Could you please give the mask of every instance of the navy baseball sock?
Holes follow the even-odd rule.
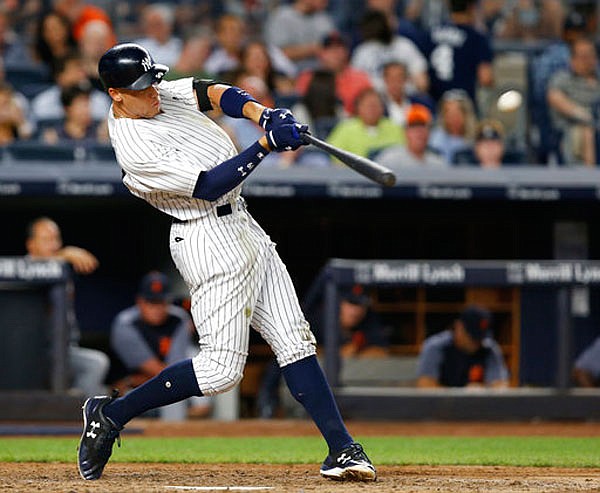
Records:
[[[104,407],[104,414],[117,425],[122,427],[130,420],[148,410],[174,403],[193,396],[203,395],[199,388],[192,364],[191,358],[170,366],[161,371],[158,375],[128,393],[124,396],[111,402]]]
[[[329,447],[330,453],[337,452],[350,445],[353,441],[344,424],[336,404],[334,397],[315,355],[304,359],[297,361],[282,368],[282,372],[289,388],[295,399],[299,401],[310,415],[321,432]]]

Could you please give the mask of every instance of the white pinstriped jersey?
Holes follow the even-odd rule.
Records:
[[[114,118],[111,107],[108,119],[109,134],[119,164],[125,173],[123,182],[132,193],[168,215],[184,220],[204,217],[214,206],[233,201],[240,194],[240,185],[213,203],[191,197],[201,171],[210,169],[238,153],[229,136],[215,123],[199,110],[193,91],[192,77],[173,81],[163,81],[157,86],[160,95],[162,112],[151,119]]]
[[[191,293],[191,312],[199,337],[200,351],[191,361],[203,395],[211,395],[228,390],[241,379],[248,351],[250,325],[268,342],[282,366],[315,354],[315,339],[301,310],[291,279],[270,238],[248,212],[239,196],[241,185],[213,202],[192,198],[199,173],[212,168],[237,154],[235,147],[223,130],[199,111],[193,92],[192,78],[172,82],[164,81],[158,85],[161,101],[162,113],[150,119],[134,119],[109,117],[109,131],[118,161],[125,173],[124,182],[131,192],[165,213],[186,221],[172,223],[169,241],[172,258]],[[229,213],[219,216],[217,206],[226,203],[232,204]]]

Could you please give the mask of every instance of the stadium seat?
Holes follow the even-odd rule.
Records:
[[[84,160],[87,152],[81,147],[66,143],[53,145],[37,142],[26,142],[17,142],[7,146],[6,151],[9,157],[17,161],[33,161],[72,162]]]
[[[116,162],[116,156],[114,150],[110,144],[96,144],[89,147],[89,157],[96,160],[101,161],[111,162],[112,163]]]
[[[21,86],[15,86],[17,89],[17,91],[24,95],[28,99],[32,99],[45,90],[51,87],[54,85],[50,82],[37,81],[39,82],[35,82],[27,83]]]
[[[336,126],[339,121],[339,119],[335,117],[321,117],[314,120],[313,127],[314,135],[322,140],[326,140],[329,135],[334,127]]]
[[[48,70],[44,67],[24,65],[19,67],[6,67],[5,74],[6,81],[15,89],[22,92],[23,87],[29,84],[34,84],[46,82],[51,83],[51,81]]]
[[[274,98],[275,106],[281,108],[291,108],[302,99],[298,94],[277,94]]]

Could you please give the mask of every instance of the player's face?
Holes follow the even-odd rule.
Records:
[[[481,346],[481,342],[477,340],[470,336],[466,329],[461,321],[455,321],[454,339],[455,345],[460,349],[465,352],[469,354],[474,353],[479,350]]]
[[[416,125],[408,125],[406,128],[406,133],[407,145],[410,150],[415,153],[420,154],[425,152],[428,143],[429,135],[429,126],[422,124]]]
[[[139,297],[137,301],[138,308],[139,308],[141,317],[147,324],[155,326],[162,325],[166,320],[168,316],[168,309],[169,303],[166,301],[149,301]]]
[[[160,113],[160,96],[156,85],[152,85],[145,89],[136,91],[124,89],[115,89],[111,88],[109,92],[114,102],[115,117],[124,117],[136,119],[143,118],[151,118]]]
[[[41,221],[34,225],[33,230],[33,234],[27,241],[27,249],[29,254],[36,257],[46,258],[55,256],[62,247],[62,240],[60,231],[57,225],[51,221]]]
[[[366,306],[352,303],[345,300],[340,301],[339,314],[340,326],[344,329],[351,329],[355,327],[365,318],[367,311]]]

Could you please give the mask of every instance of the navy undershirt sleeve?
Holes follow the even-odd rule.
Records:
[[[201,172],[196,183],[193,195],[196,198],[210,201],[214,201],[240,184],[257,166],[269,152],[257,142],[232,158],[221,163],[211,170]]]

